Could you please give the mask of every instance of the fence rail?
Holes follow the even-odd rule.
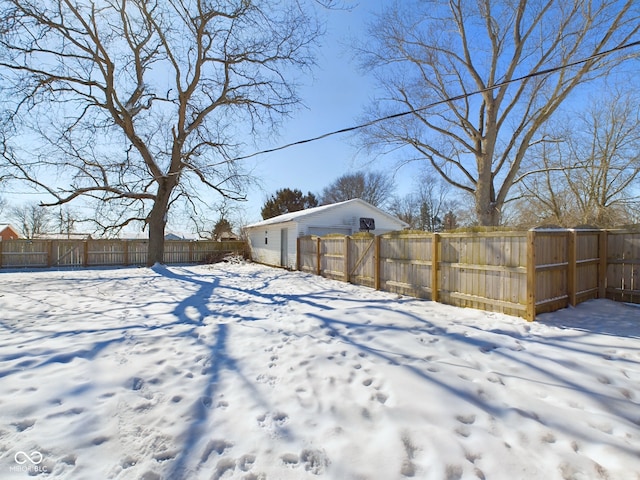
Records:
[[[125,266],[146,265],[149,240],[42,240],[35,239],[31,240],[20,239],[0,241],[0,268],[53,267]],[[246,250],[246,243],[241,241],[201,241],[165,240],[164,262],[168,264],[185,263],[203,263],[220,254],[233,252],[242,253]]]
[[[533,320],[537,314],[556,310],[594,298],[608,298],[613,300],[640,303],[640,232],[617,230],[574,230],[554,229],[523,232],[460,233],[410,233],[398,232],[378,236],[359,234],[354,236],[302,237],[298,239],[298,269],[303,271],[374,288],[455,305],[505,313]]]

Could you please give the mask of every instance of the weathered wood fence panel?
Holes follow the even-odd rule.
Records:
[[[129,265],[137,265],[138,263],[133,259],[128,257],[125,253],[132,253],[135,257],[135,252],[139,250],[130,242],[126,242],[128,248],[125,248],[125,242],[112,240],[87,240],[85,244],[87,251],[86,257],[87,261],[87,265],[96,266]],[[140,263],[146,264],[146,258]]]
[[[396,232],[375,237],[368,235],[299,238],[298,263],[300,270],[396,293],[435,300],[454,305],[506,313],[533,320],[536,314],[552,311],[594,298],[609,298],[614,300],[640,303],[640,232],[549,229],[524,232],[454,233],[437,234]]]
[[[149,240],[129,240],[107,239],[79,240],[29,240],[20,239],[0,241],[0,268],[54,267],[111,266],[146,265]],[[202,263],[212,260],[215,256],[229,252],[243,253],[246,249],[246,242],[236,241],[219,242],[215,241],[172,241],[165,241],[164,261],[168,264],[183,263]]]
[[[569,274],[569,281],[570,304],[575,305],[587,300],[597,298],[600,294],[600,270],[601,266],[600,253],[600,244],[603,238],[600,231],[595,230],[591,231],[577,230],[569,233],[576,237],[575,244],[575,271]]]
[[[312,236],[306,236],[298,238],[297,259],[298,270],[315,274],[320,274],[318,264],[320,238]]]
[[[348,244],[348,281],[352,283],[369,287],[375,288],[376,269],[375,250],[375,236],[372,234],[360,234],[349,239]]]
[[[552,311],[571,305],[575,305],[589,299],[603,297],[604,288],[602,284],[605,278],[603,269],[606,269],[607,258],[601,258],[604,251],[603,246],[607,236],[607,232],[596,230],[543,230],[535,232],[536,238],[536,263],[535,267],[536,283],[536,313]]]
[[[550,230],[548,231],[535,231],[535,275],[536,283],[535,290],[536,294],[535,299],[536,313],[551,311],[566,307],[569,303],[568,281],[568,269],[569,263],[567,239],[567,232],[563,230]]]
[[[346,280],[345,272],[346,268],[345,263],[346,253],[345,245],[348,237],[340,236],[323,237],[320,246],[320,265],[319,270],[322,276],[333,279],[340,280]]]
[[[608,232],[607,239],[607,248],[606,297],[614,300],[635,303],[640,303],[640,233],[636,232],[614,232]]]
[[[0,259],[1,257],[0,267],[9,268],[32,267],[45,267],[49,266],[49,243],[45,240],[5,240],[0,242],[1,252]]]
[[[444,303],[523,316],[526,310],[527,297],[526,282],[526,233],[496,232],[494,233],[462,234],[441,234],[440,247],[440,256],[437,267],[440,271],[439,299]]]
[[[422,298],[432,298],[431,280],[432,268],[432,251],[433,235],[403,233],[383,234],[380,239],[379,268],[379,288],[386,291]]]

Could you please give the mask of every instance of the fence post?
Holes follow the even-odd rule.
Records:
[[[376,290],[380,290],[380,277],[381,263],[380,254],[381,236],[376,234],[374,241],[374,287]]]
[[[46,262],[47,268],[50,268],[52,265],[53,242],[52,240],[47,240],[46,245],[46,256],[47,254]]]
[[[598,288],[599,286],[598,298],[606,298],[607,280],[608,258],[608,230],[601,230],[599,234],[599,256],[598,279]]]
[[[439,301],[439,286],[438,281],[439,259],[440,235],[439,233],[432,233],[432,251],[431,258],[432,262],[431,269],[431,300],[435,302]]]
[[[296,241],[296,270],[300,272],[301,253],[300,254],[301,244],[301,238],[297,236]]]
[[[2,239],[0,239],[0,268],[2,268],[3,253],[2,252]]]
[[[89,248],[88,244],[89,244],[88,240],[84,240],[83,243],[83,265],[85,268],[88,267],[89,252]]]
[[[577,231],[573,229],[569,229],[567,232],[567,245],[568,255],[567,278],[567,283],[569,302],[570,306],[576,306],[577,302]]]
[[[123,240],[123,259],[125,266],[129,266],[130,265],[129,256],[129,243],[127,240]]]
[[[536,237],[534,229],[527,232],[527,262],[526,269],[527,281],[526,290],[527,288],[526,320],[531,321],[535,321],[536,311],[536,252],[535,254],[536,244],[535,239]]]
[[[321,276],[321,237],[317,237],[316,258],[316,272],[318,276]]]
[[[344,250],[343,258],[344,262],[343,268],[344,266],[344,281],[348,284],[350,279],[349,270],[349,265],[350,257],[349,253],[350,243],[350,237],[345,235],[344,242],[343,246]]]

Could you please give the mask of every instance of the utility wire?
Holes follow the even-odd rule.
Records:
[[[377,118],[361,124],[332,131],[313,137],[297,141],[276,147],[259,151],[245,156],[235,157],[232,161],[244,160],[254,157],[287,149],[296,146],[318,141],[329,137],[347,133],[372,126],[379,123],[424,111],[439,105],[467,98],[479,94],[494,90],[510,84],[523,81],[535,77],[557,72],[622,50],[640,45],[640,41],[625,44],[564,65],[543,70],[512,79],[481,89],[434,102],[421,107]]]

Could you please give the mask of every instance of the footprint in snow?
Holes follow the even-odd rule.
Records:
[[[472,414],[468,414],[470,415],[460,415],[456,416],[456,420],[461,423],[465,425],[471,425],[475,423],[476,419],[476,415]]]
[[[151,471],[147,471],[139,478],[142,480],[160,480],[161,476],[155,472]]]
[[[214,474],[211,478],[213,480],[217,480],[223,478],[227,472],[232,472],[235,470],[236,464],[235,460],[230,458],[223,458],[218,461],[215,469]]]
[[[137,464],[137,460],[132,457],[128,456],[126,457],[120,461],[120,465],[123,470],[125,470],[134,466]]]
[[[226,450],[232,448],[234,444],[230,442],[223,439],[214,439],[209,441],[201,457],[202,463],[206,462],[209,458],[214,452],[220,455],[224,454]]]
[[[238,468],[244,472],[247,472],[251,470],[254,465],[256,460],[256,456],[252,454],[246,454],[244,455],[238,459],[237,464]]]
[[[131,390],[138,391],[142,389],[144,385],[144,381],[142,378],[138,377],[133,377],[127,381],[127,385]]]
[[[16,427],[16,431],[21,432],[22,432],[32,427],[36,423],[36,419],[25,419],[23,420],[12,424]]]

